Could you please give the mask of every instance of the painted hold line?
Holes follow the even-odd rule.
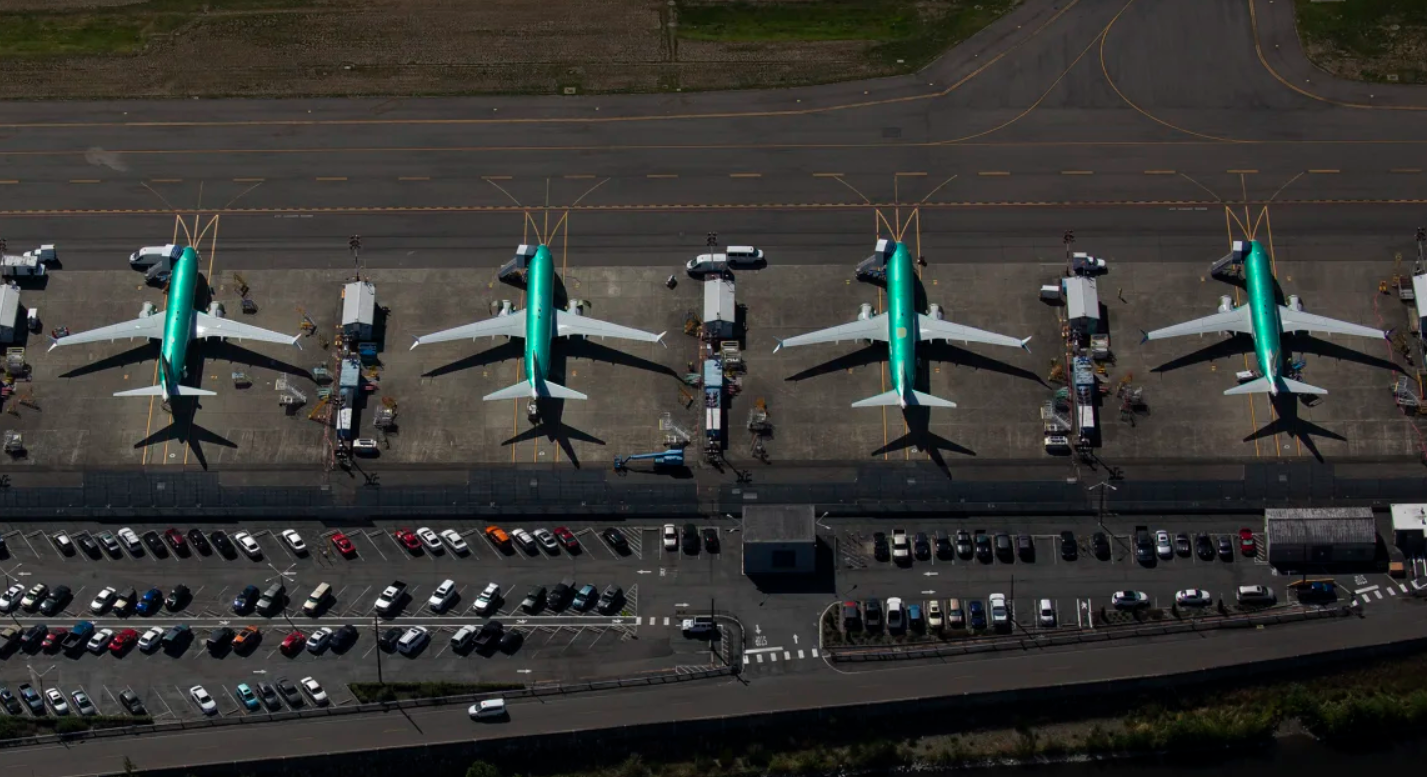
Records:
[[[1378,590],[1379,586],[1375,585],[1372,586],[1354,590],[1354,594],[1360,596],[1364,594],[1372,592]]]

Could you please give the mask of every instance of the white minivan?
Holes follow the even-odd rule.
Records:
[[[182,251],[176,245],[142,247],[131,255],[130,259],[131,265],[148,265],[155,264],[165,259],[175,259]]]
[[[765,257],[763,251],[752,246],[730,246],[722,253],[702,254],[689,261],[686,265],[687,271],[694,274],[722,271],[726,268],[752,267],[757,265]]]

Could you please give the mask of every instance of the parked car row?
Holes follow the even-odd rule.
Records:
[[[5,687],[0,686],[0,705],[8,715],[23,716],[27,710],[33,717],[42,717],[51,713],[57,716],[67,716],[72,713],[84,716],[94,716],[99,714],[97,707],[83,689],[72,690],[67,696],[57,688],[46,688],[42,693],[27,683],[18,686],[18,697]],[[235,697],[241,706],[250,711],[259,711],[259,703],[271,712],[282,711],[284,700],[294,711],[303,708],[308,702],[319,707],[328,705],[330,700],[322,685],[311,676],[303,678],[294,684],[286,678],[279,678],[273,683],[259,682],[256,691],[246,683],[240,683],[235,689]],[[218,714],[217,702],[201,684],[189,688],[189,696],[204,715]],[[127,689],[119,693],[118,700],[128,714],[138,717],[149,714],[142,701],[134,691]]]
[[[943,530],[910,534],[901,528],[893,528],[890,536],[880,531],[873,534],[873,554],[878,561],[891,561],[906,567],[916,560],[976,559],[986,564],[996,560],[1031,562],[1036,561],[1036,545],[1031,534],[1005,532],[990,533],[982,529],[956,531],[954,536]],[[1190,535],[1181,532],[1173,537],[1166,531],[1156,532],[1153,548],[1148,549],[1137,531],[1137,558],[1144,562],[1147,555],[1157,552],[1160,558],[1186,557],[1196,553],[1203,560],[1213,560],[1216,556],[1225,561],[1233,560],[1236,545],[1244,556],[1253,557],[1257,552],[1253,530],[1242,528],[1235,539],[1227,535],[1197,534],[1191,545]],[[1058,535],[1056,543],[1061,560],[1074,561],[1080,556],[1083,547],[1073,531],[1065,530]],[[1093,532],[1085,549],[1097,559],[1110,559],[1112,552],[1111,538],[1106,532]]]
[[[687,523],[680,529],[670,522],[662,527],[663,549],[667,552],[677,552],[681,549],[685,554],[696,555],[702,550],[709,553],[718,553],[720,549],[718,530],[711,527],[700,530],[693,523]]]

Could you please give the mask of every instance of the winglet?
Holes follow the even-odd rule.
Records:
[[[665,343],[663,339],[666,334],[668,330],[661,332],[656,336],[655,341],[660,343],[662,345],[667,349],[667,343]]]
[[[301,335],[303,334],[299,333],[292,338],[291,345],[296,346],[299,350],[303,350],[300,341]]]
[[[60,339],[55,337],[51,336],[51,344],[47,350],[47,352],[52,351],[56,347],[60,346]]]
[[[413,344],[409,350],[413,350],[421,344],[419,336],[412,335],[413,339]]]
[[[1032,353],[1027,345],[1032,338],[1033,337],[1029,336],[1020,341],[1020,347],[1028,353]]]
[[[784,345],[783,339],[777,339],[777,344],[774,349],[773,353],[777,353]]]
[[[1395,328],[1388,328],[1384,333],[1384,339],[1391,343]]]
[[[1149,341],[1149,333],[1145,330],[1141,329],[1142,336],[1141,345]]]

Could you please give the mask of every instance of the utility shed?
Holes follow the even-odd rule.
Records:
[[[20,292],[17,287],[4,283],[0,288],[0,343],[11,343],[15,341],[16,334],[24,324],[21,320],[21,313],[23,309],[20,303]]]
[[[746,576],[791,575],[808,575],[816,572],[816,540],[814,510],[812,505],[787,505],[783,506],[751,506],[743,508],[742,521],[743,553],[743,571]]]
[[[1265,511],[1267,531],[1268,559],[1270,565],[1292,567],[1372,563],[1376,554],[1377,531],[1371,508],[1313,508],[1308,509],[1270,509]]]
[[[1093,277],[1074,276],[1061,279],[1064,290],[1068,321],[1071,327],[1085,334],[1099,334],[1099,320],[1100,316],[1097,281]]]
[[[706,335],[715,340],[733,339],[735,335],[736,314],[735,305],[735,287],[733,278],[714,275],[704,279],[704,303],[703,322]]]
[[[346,283],[343,294],[343,308],[341,325],[344,337],[350,341],[362,341],[372,339],[375,321],[376,301],[375,287],[371,282],[358,282]]]
[[[1427,555],[1427,504],[1393,504],[1390,509],[1394,538],[1393,544],[1407,556],[1416,557]]]

